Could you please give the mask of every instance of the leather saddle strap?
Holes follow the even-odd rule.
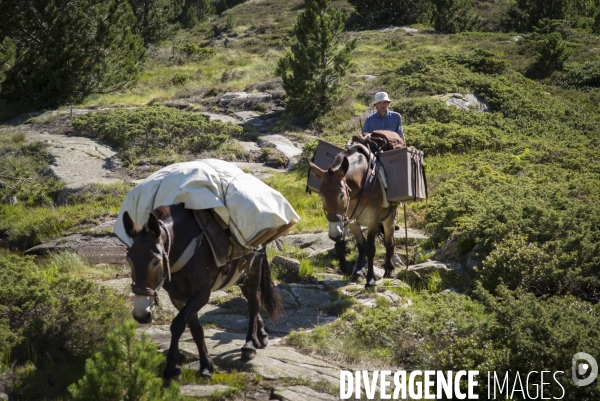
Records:
[[[195,253],[197,248],[201,245],[202,240],[204,236],[204,231],[202,231],[200,235],[194,238],[190,243],[185,249],[179,258],[176,263],[171,266],[171,273],[177,272],[183,268],[189,261]]]

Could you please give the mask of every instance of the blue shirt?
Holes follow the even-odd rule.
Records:
[[[404,138],[401,115],[399,113],[388,110],[385,116],[382,117],[377,111],[367,117],[364,123],[363,128],[363,133],[371,133],[376,130],[388,130],[396,132],[403,138]]]

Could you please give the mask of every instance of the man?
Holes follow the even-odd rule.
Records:
[[[376,107],[377,111],[367,117],[362,128],[363,133],[371,133],[376,130],[387,130],[397,132],[400,137],[404,138],[401,115],[399,113],[388,110],[391,100],[386,92],[379,92],[375,94],[373,105]]]

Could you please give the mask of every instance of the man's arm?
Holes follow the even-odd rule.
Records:
[[[398,116],[399,120],[397,133],[404,139],[405,139],[404,135],[402,122],[402,118],[400,114],[398,114]]]

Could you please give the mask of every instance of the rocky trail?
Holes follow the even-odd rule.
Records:
[[[337,319],[336,311],[344,306],[340,294],[352,295],[364,307],[374,307],[376,295],[386,298],[390,304],[398,307],[410,305],[410,301],[380,286],[378,294],[364,293],[362,284],[349,283],[342,275],[321,273],[303,281],[299,276],[300,261],[279,254],[271,262],[282,271],[278,289],[284,303],[285,315],[275,323],[266,320],[270,341],[267,349],[259,350],[255,359],[247,363],[240,361],[240,350],[244,343],[248,314],[246,302],[237,286],[213,293],[210,302],[201,311],[201,320],[205,326],[208,350],[219,369],[252,372],[262,377],[267,385],[252,388],[238,394],[239,399],[266,400],[335,400],[341,366],[299,352],[285,344],[284,337],[294,330],[309,330]],[[124,181],[135,181],[130,171],[126,170],[111,148],[88,138],[65,135],[65,111],[55,111],[50,114],[57,117],[62,124],[15,124],[14,128],[25,133],[27,140],[47,143],[54,162],[46,168],[58,179],[66,183],[63,200],[72,192],[91,184]],[[74,252],[92,264],[126,264],[125,257],[126,247],[112,233],[115,221],[111,220],[91,229],[27,249],[26,254],[42,255],[48,252],[63,250]],[[272,111],[263,116],[249,110],[225,113],[206,113],[210,118],[241,125],[249,124],[260,132],[255,142],[239,142],[248,152],[258,154],[266,147],[275,148],[285,156],[288,167],[298,161],[302,146],[284,135],[268,133],[268,128],[273,122]],[[272,245],[280,249],[299,249],[306,258],[334,256],[333,243],[323,231],[319,233],[289,235],[281,238]],[[168,325],[177,312],[171,304],[165,291],[160,291],[161,300],[154,323],[141,329],[165,351],[169,346],[170,333]],[[233,389],[220,384],[182,385],[182,393],[198,398],[215,397]],[[131,278],[122,276],[114,279],[98,282],[132,303],[134,295],[130,292]],[[462,272],[461,265],[434,261],[408,267],[417,275],[434,270]],[[260,163],[239,162],[239,167],[261,179],[287,170],[273,168]],[[196,368],[198,357],[197,350],[190,333],[186,331],[180,343],[190,368]],[[223,105],[236,104],[258,99],[243,93],[224,94],[219,102]],[[410,241],[427,241],[428,237],[417,230],[410,229],[408,235]],[[404,230],[396,231],[398,245],[403,244]],[[95,110],[76,109],[72,113],[79,114]],[[376,268],[377,279],[381,279],[384,270]]]

